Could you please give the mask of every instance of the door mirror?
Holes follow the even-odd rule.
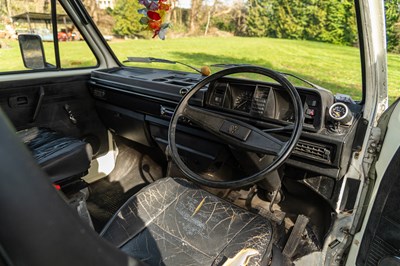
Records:
[[[19,44],[23,61],[25,67],[31,69],[45,69],[47,65],[46,63],[44,51],[42,41],[40,35],[30,34],[21,34],[18,36]]]

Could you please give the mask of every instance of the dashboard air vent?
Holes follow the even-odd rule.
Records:
[[[299,155],[310,158],[310,157],[319,161],[326,162],[330,163],[332,158],[332,147],[328,146],[320,145],[303,141],[299,141],[296,146],[294,152],[294,154]]]

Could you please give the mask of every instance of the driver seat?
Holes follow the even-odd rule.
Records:
[[[22,143],[16,136],[11,124],[4,118],[4,114],[0,108],[0,163],[0,211],[2,218],[0,229],[0,264],[25,265],[126,265],[139,266],[144,265],[139,259],[152,265],[205,265],[209,264],[220,265],[266,265],[271,256],[272,240],[272,227],[270,221],[260,216],[253,214],[202,190],[182,179],[165,178],[146,187],[127,201],[104,229],[103,239],[81,221],[79,217],[62,199]]]
[[[102,237],[129,255],[151,265],[267,265],[271,255],[273,230],[270,221],[263,217],[242,209],[199,188],[184,179],[172,178],[164,178],[144,188],[125,203],[105,227],[101,233]]]

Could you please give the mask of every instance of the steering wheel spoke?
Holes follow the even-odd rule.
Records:
[[[187,105],[183,110],[182,115],[188,118],[194,123],[205,130],[215,135],[227,143],[242,149],[259,153],[274,155],[278,155],[286,143],[259,129],[249,124],[236,119],[226,117],[200,108]]]

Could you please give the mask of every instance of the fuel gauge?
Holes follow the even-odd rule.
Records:
[[[332,119],[342,124],[348,124],[350,121],[351,123],[352,117],[353,117],[351,112],[346,104],[339,102],[337,102],[332,105],[329,110],[329,114]]]

